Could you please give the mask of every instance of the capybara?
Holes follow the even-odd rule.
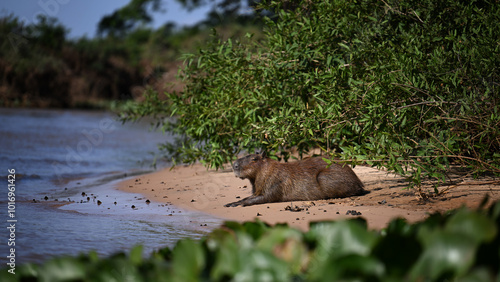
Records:
[[[233,169],[236,176],[242,179],[248,178],[252,185],[252,195],[239,201],[226,204],[225,207],[232,207],[240,205],[245,206],[274,202],[297,201],[315,200],[333,198],[339,198],[366,194],[363,184],[349,166],[333,163],[329,167],[322,157],[314,157],[295,162],[287,163],[281,163],[275,160],[268,158],[262,154],[252,154],[239,159],[233,164]]]

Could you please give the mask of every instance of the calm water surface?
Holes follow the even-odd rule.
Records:
[[[149,122],[122,125],[113,114],[104,112],[10,109],[0,109],[0,176],[3,181],[0,185],[0,252],[1,262],[6,262],[10,252],[8,244],[9,235],[8,192],[7,170],[16,169],[15,192],[15,245],[16,263],[31,262],[41,262],[54,256],[73,255],[94,250],[101,256],[127,251],[137,244],[143,244],[145,255],[164,246],[172,247],[180,238],[199,238],[220,224],[220,220],[203,215],[156,203],[146,204],[141,195],[124,193],[114,189],[116,183],[128,176],[149,172],[159,144],[170,140],[171,136],[149,131]],[[70,203],[61,207],[57,204]]]

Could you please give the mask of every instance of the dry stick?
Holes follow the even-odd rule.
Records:
[[[420,18],[416,12],[417,11],[413,11],[413,12],[421,23],[424,23]]]
[[[446,157],[454,158],[465,159],[476,161],[493,170],[499,173],[500,173],[500,169],[498,168],[477,158],[469,157],[465,156],[453,155],[447,155]]]
[[[406,108],[420,105],[429,104],[443,103],[447,103],[456,104],[455,102],[451,102],[437,101],[422,101],[424,102],[420,102],[408,105],[402,106],[395,109],[398,110]]]
[[[490,181],[484,181],[466,182],[460,183],[453,185],[451,185],[437,193],[436,196],[442,195],[451,189],[457,187],[457,186],[474,185],[489,185],[500,184],[500,180],[494,180]],[[449,155],[445,157],[453,157],[460,158],[460,157],[477,161],[484,164],[496,169],[496,168],[478,159],[469,157],[452,155]],[[421,187],[419,187],[417,191],[420,197],[425,200],[429,198],[431,198],[430,197],[429,193],[423,192]],[[344,160],[339,160],[336,162],[353,162],[358,160],[356,159],[348,159]],[[435,157],[437,156],[410,156],[410,158],[426,158]],[[368,161],[375,162],[382,162],[386,160],[381,159],[379,160],[370,160]],[[462,178],[463,179],[469,175],[468,173],[468,175]],[[439,157],[444,157],[445,155],[441,156]]]
[[[487,124],[483,123],[468,119],[457,118],[449,117],[438,117],[438,119],[442,119],[458,121],[462,121],[464,122],[471,123],[479,125],[488,127],[492,129],[497,129],[493,126],[491,126]],[[498,123],[494,126],[498,126],[499,125]]]
[[[500,184],[500,180],[494,180],[490,181],[484,181],[468,182],[464,182],[453,185],[450,186],[440,191],[437,195],[441,195],[445,193],[449,190],[458,186],[478,185],[491,185]]]
[[[421,129],[427,133],[445,148],[449,151],[450,155],[443,155],[439,157],[442,157],[457,158],[463,161],[465,159],[474,161],[478,162],[487,167],[495,171],[500,172],[500,169],[485,162],[477,158],[470,157],[457,155],[453,155],[453,152],[450,150],[438,139],[432,133],[420,126],[419,125],[420,129]]]

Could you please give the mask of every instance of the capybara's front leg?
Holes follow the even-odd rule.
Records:
[[[246,200],[248,198],[250,197],[245,198],[241,200],[235,202],[229,203],[223,206],[226,207],[235,207],[239,205],[241,205],[242,201]]]
[[[226,204],[225,207],[235,207],[239,205],[246,206],[254,205],[257,204],[261,204],[266,202],[263,195],[255,196],[253,195],[238,201]]]

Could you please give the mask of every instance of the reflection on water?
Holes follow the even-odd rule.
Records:
[[[138,200],[140,195],[127,194],[113,189],[116,180],[128,175],[150,171],[157,144],[167,142],[171,136],[148,131],[149,123],[122,124],[114,120],[114,116],[110,113],[77,111],[0,109],[0,175],[5,181],[4,188],[0,189],[0,209],[4,210],[3,226],[7,226],[7,170],[12,168],[16,170],[16,262],[39,262],[54,256],[67,254],[72,255],[93,250],[103,256],[127,250],[137,244],[142,244],[146,253],[164,246],[172,246],[181,238],[199,238],[205,232],[199,228],[201,222],[213,227],[219,224],[219,220],[184,211],[173,216],[169,216],[175,208],[154,203],[147,205]],[[58,208],[43,201],[46,195],[53,204],[56,198],[60,203],[69,199],[75,203]],[[5,260],[9,249],[6,243],[0,243],[0,256]],[[88,194],[95,194],[96,198],[89,201],[81,195],[83,190]],[[9,238],[8,230],[4,227],[0,233],[1,238]],[[97,195],[102,205],[96,205]],[[137,209],[129,208],[136,202]]]

